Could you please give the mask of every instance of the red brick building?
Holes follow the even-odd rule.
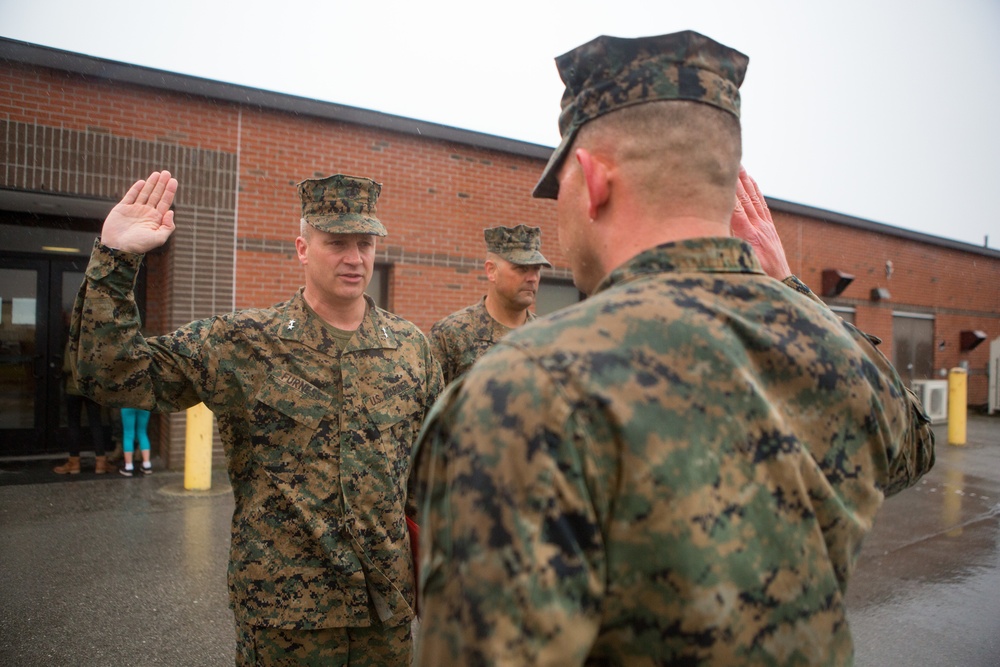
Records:
[[[379,245],[373,295],[383,305],[427,330],[435,320],[478,299],[484,292],[482,229],[493,225],[526,223],[543,228],[543,250],[555,267],[543,274],[542,312],[578,298],[557,242],[554,204],[529,196],[551,148],[364,110],[122,64],[0,38],[0,239],[1,350],[10,361],[0,373],[1,430],[7,435],[0,456],[61,452],[58,374],[64,328],[60,320],[71,303],[99,223],[132,182],[156,169],[169,169],[181,182],[175,205],[178,228],[167,247],[148,257],[139,287],[149,332],[159,333],[214,313],[284,301],[300,285],[302,273],[293,250],[300,213],[294,184],[305,178],[340,173],[368,176],[384,184],[378,210],[390,233]],[[969,404],[986,404],[989,344],[966,349],[972,342],[1000,337],[1000,252],[777,200],[769,200],[794,272],[818,292],[837,270],[854,280],[828,302],[863,329],[884,339],[883,349],[907,380],[937,378],[943,370],[967,363]],[[158,453],[171,468],[183,465],[184,414],[155,418]]]

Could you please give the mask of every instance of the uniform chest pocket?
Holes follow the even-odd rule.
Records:
[[[395,475],[404,474],[408,469],[411,449],[420,427],[422,415],[422,405],[417,401],[418,395],[416,391],[409,391],[369,408],[368,413],[370,418],[379,431],[379,452],[389,470]]]
[[[271,374],[257,392],[254,414],[257,430],[263,429],[271,434],[277,441],[306,440],[298,444],[304,445],[324,420],[330,417],[334,403],[333,398],[310,383],[288,372],[279,372]]]

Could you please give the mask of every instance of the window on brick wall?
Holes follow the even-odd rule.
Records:
[[[575,286],[571,280],[559,279],[551,279],[543,277],[537,294],[535,311],[539,316],[544,315],[581,301],[584,297]]]
[[[830,306],[830,309],[843,319],[845,321],[851,324],[855,324],[855,317],[856,309],[852,307],[838,306]]]
[[[366,291],[367,294],[373,298],[377,306],[384,309],[388,309],[388,294],[387,296],[389,264],[380,264],[376,263],[373,268],[372,278]]]

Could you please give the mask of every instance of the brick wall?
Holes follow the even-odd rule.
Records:
[[[259,275],[272,271],[295,275],[298,265],[290,246],[298,232],[299,208],[294,185],[300,179],[340,172],[371,177],[384,184],[377,209],[390,234],[379,243],[379,259],[393,262],[390,288],[394,310],[424,329],[444,315],[428,296],[439,288],[433,279],[468,268],[470,261],[481,270],[484,252],[482,229],[499,224],[526,223],[542,227],[546,255],[555,263],[563,262],[557,244],[553,203],[528,197],[541,167],[537,161],[440,141],[433,141],[346,124],[301,118],[279,112],[254,110],[242,114],[240,161],[243,175],[239,203],[239,241],[242,246],[267,240],[288,243],[287,264],[265,253],[240,253],[238,275]],[[256,305],[252,298],[274,295],[256,290],[238,293],[237,306]],[[441,267],[447,271],[421,271],[429,267]],[[564,269],[553,275],[568,275]]]
[[[794,272],[819,293],[823,269],[835,268],[856,277],[840,297],[827,299],[828,303],[856,308],[856,326],[883,339],[882,351],[889,359],[893,358],[892,323],[893,311],[933,314],[934,318],[934,370],[950,369],[967,362],[970,371],[968,393],[970,405],[985,405],[987,398],[988,341],[967,352],[960,351],[959,338],[962,330],[979,330],[987,333],[987,341],[1000,336],[1000,259],[880,233],[868,232],[801,216],[775,213],[775,221]],[[888,289],[892,299],[878,302],[871,301],[871,289],[879,287]],[[891,275],[887,275],[887,262],[891,262]]]

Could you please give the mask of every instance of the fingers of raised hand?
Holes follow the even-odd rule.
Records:
[[[146,180],[139,180],[133,184],[121,201],[120,204],[130,205],[136,203],[139,197],[140,193],[146,185]]]
[[[740,199],[737,196],[730,222],[730,235],[738,237],[747,240],[755,236],[755,230]]]
[[[742,179],[737,182],[736,197],[736,212],[741,214],[750,219],[757,210],[751,197],[746,188]]]
[[[745,169],[741,169],[740,180],[744,188],[752,198],[763,199],[761,192],[758,185]]]
[[[177,189],[177,180],[171,177],[169,171],[163,171],[159,181],[150,200],[150,205],[154,205],[160,214],[164,215],[169,211]]]
[[[150,205],[155,206],[155,202],[150,202],[151,197],[153,197],[160,179],[160,172],[153,172],[145,181],[140,190],[135,201],[136,204],[143,205]]]
[[[741,166],[740,175],[738,181],[738,192],[745,193],[744,206],[748,205],[761,219],[770,220],[769,210],[765,199],[756,181]]]
[[[177,180],[171,177],[168,171],[153,172],[148,179],[135,182],[123,198],[119,204],[154,207],[161,216],[167,213],[172,205],[177,189]]]
[[[161,213],[165,212],[171,204],[176,187],[176,180],[171,178],[169,171],[154,172],[144,181],[140,181],[133,185],[126,198],[126,203],[132,203],[149,206],[159,209]],[[127,201],[128,197],[132,195],[135,190],[135,197],[133,201]]]

